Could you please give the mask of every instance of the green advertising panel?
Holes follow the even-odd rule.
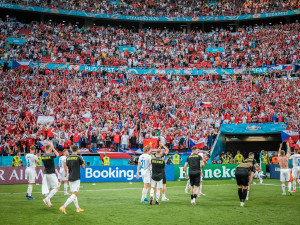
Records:
[[[211,165],[206,165],[203,169],[204,180],[226,179],[235,179],[235,171],[237,164],[215,164]],[[184,166],[179,165],[175,165],[174,168],[175,176],[175,180],[181,180],[185,179],[185,177]],[[266,173],[266,165],[264,164],[262,164],[262,169],[264,173],[265,175]]]

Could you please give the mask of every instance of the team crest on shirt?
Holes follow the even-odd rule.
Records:
[[[252,125],[254,126],[248,126],[247,125],[246,130],[256,131],[254,130],[260,130],[261,128],[262,127],[258,126]]]

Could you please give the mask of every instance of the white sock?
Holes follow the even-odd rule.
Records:
[[[186,185],[186,189],[189,189],[190,187],[190,180],[188,180]]]
[[[282,184],[282,187],[283,193],[286,193],[285,188],[285,184]]]
[[[293,190],[296,190],[296,181],[293,181]]]
[[[157,190],[156,193],[156,200],[158,203],[160,196],[160,190]]]
[[[32,192],[32,188],[34,188],[30,185],[28,185],[28,189],[27,190],[28,196],[31,196]]]
[[[248,189],[247,194],[247,198],[249,198],[249,193],[250,191]]]
[[[67,183],[64,183],[64,192],[67,193],[68,185]]]
[[[292,191],[291,190],[292,185],[291,182],[288,182],[288,191]]]
[[[64,205],[65,209],[71,202],[73,202],[76,197],[76,195],[72,194],[67,200]]]
[[[75,205],[76,209],[80,208],[78,204],[78,202],[77,195],[76,197],[73,201]]]
[[[144,200],[147,196],[148,191],[148,187],[147,189],[143,188],[142,192],[142,196],[141,201],[145,201]]]
[[[202,192],[202,184],[200,184],[199,190],[199,194],[203,193]]]
[[[162,198],[166,198],[165,194],[162,194]]]
[[[53,189],[48,195],[46,198],[48,199],[46,200],[49,200],[56,194],[57,190],[58,189]]]
[[[150,196],[153,200],[154,198],[154,190],[155,189],[151,188],[150,192]]]

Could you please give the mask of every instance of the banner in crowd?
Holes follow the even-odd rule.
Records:
[[[142,181],[142,178],[138,179],[136,177],[137,167],[135,166],[93,166],[89,167],[86,167],[86,169],[81,169],[81,182],[125,182]],[[174,166],[166,166],[165,169],[166,175],[166,179],[170,181],[174,180]]]
[[[158,17],[140,16],[120,15],[110,14],[106,14],[87,12],[81,12],[73,10],[69,10],[48,8],[32,6],[27,6],[20,4],[21,5],[16,4],[0,3],[0,8],[13,9],[27,11],[32,11],[45,13],[58,14],[73,16],[87,17],[118,20],[144,21],[153,22],[158,22],[162,21],[171,22],[186,22],[209,21],[228,21],[247,20],[263,18],[278,17],[284,16],[299,15],[300,13],[300,9],[296,10],[277,12],[266,13],[256,14],[243,15],[233,16],[216,16],[194,17]]]
[[[118,46],[120,52],[126,52],[124,51],[134,52],[135,50],[135,48],[133,47],[122,46]]]
[[[124,71],[129,72],[133,74],[162,74],[185,75],[196,75],[219,74],[239,74],[248,73],[263,74],[268,72],[269,67],[250,68],[246,69],[204,69],[206,70],[200,69],[190,69],[192,68],[186,69],[148,69],[130,68],[110,67],[98,66],[76,65],[61,64],[41,63],[30,63],[29,66],[31,68],[38,68],[55,70],[56,69],[66,70],[85,71],[94,72],[105,71],[115,73],[115,72],[120,73]],[[292,65],[290,70],[294,70]]]
[[[22,44],[26,43],[26,39],[14,38],[7,38],[8,43],[11,44]]]
[[[203,178],[206,180],[228,179],[235,179],[235,170],[238,164],[213,164],[211,165],[206,165],[203,169]],[[174,169],[175,180],[179,180],[186,179],[185,177],[184,166],[180,165],[176,165],[175,164]],[[265,175],[266,173],[266,165],[262,163],[262,169],[264,173]]]
[[[52,116],[38,116],[37,123],[38,124],[52,124],[54,121],[54,117]]]
[[[286,129],[286,125],[283,123],[270,123],[268,124],[222,124],[220,130],[222,133],[226,133],[245,134],[255,134],[274,133],[279,133],[284,130]]]
[[[273,179],[280,179],[280,169],[279,164],[270,164],[270,178]],[[294,167],[291,165],[289,165],[290,170]]]
[[[223,47],[220,47],[216,48],[206,48],[206,51],[209,52],[213,53],[218,52],[223,52],[224,50],[224,48]]]

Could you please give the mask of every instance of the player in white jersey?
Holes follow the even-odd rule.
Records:
[[[31,146],[30,149],[30,153],[26,155],[25,159],[26,161],[27,167],[25,171],[25,174],[27,178],[29,183],[26,196],[28,200],[31,200],[36,199],[31,196],[33,187],[34,183],[35,185],[36,171],[36,164],[40,164],[37,156],[35,155],[34,155],[36,148],[35,150],[35,146]]]
[[[137,174],[136,176],[138,180],[140,176],[139,174],[140,168],[141,170],[141,176],[143,180],[144,184],[144,187],[142,193],[141,202],[144,203],[149,203],[149,200],[147,199],[147,195],[149,187],[150,187],[151,171],[151,161],[152,157],[148,154],[151,152],[151,146],[149,146],[151,145],[145,146],[143,150],[145,152],[139,158],[137,169]]]
[[[70,195],[67,190],[68,188],[68,178],[66,177],[64,165],[65,165],[67,157],[69,154],[68,150],[65,149],[63,152],[63,155],[60,157],[59,162],[60,171],[59,172],[59,179],[61,183],[61,185],[64,184],[64,195]]]
[[[292,175],[294,179],[293,184],[293,188],[292,192],[296,192],[296,184],[299,179],[300,173],[300,155],[298,151],[299,151],[298,148],[295,148],[294,153],[294,155],[290,156],[289,160],[290,159],[292,159],[293,163]]]

